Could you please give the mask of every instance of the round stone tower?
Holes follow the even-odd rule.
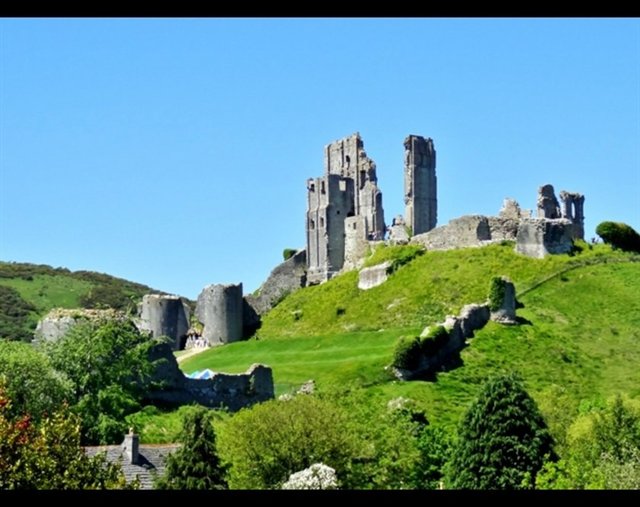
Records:
[[[203,336],[210,346],[223,344],[241,340],[243,336],[243,304],[242,283],[236,285],[213,284],[205,287],[198,297],[196,311],[197,318],[204,326]]]
[[[188,307],[178,296],[160,295],[151,294],[144,296],[141,304],[139,313],[140,317],[138,326],[140,330],[150,331],[154,337],[167,336],[172,339],[171,347],[175,350],[182,348],[184,338],[189,328],[189,311]]]

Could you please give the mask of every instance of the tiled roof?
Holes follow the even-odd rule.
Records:
[[[106,458],[109,462],[120,464],[123,470],[127,482],[131,482],[138,476],[140,483],[140,489],[153,489],[153,479],[156,474],[160,475],[164,472],[165,464],[165,460],[168,455],[179,447],[179,444],[164,444],[160,445],[139,445],[138,458],[135,464],[131,464],[127,458],[121,445],[98,446],[86,447],[85,452],[90,456],[106,452]]]

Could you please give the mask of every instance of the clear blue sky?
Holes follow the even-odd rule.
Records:
[[[305,247],[306,178],[323,174],[323,145],[359,130],[368,154],[377,164],[387,223],[403,210],[403,140],[408,133],[433,137],[437,153],[439,224],[466,213],[497,214],[505,197],[516,198],[524,209],[534,207],[538,185],[585,193],[586,237],[590,238],[600,220],[624,221],[640,231],[640,19],[0,19],[0,259],[106,272],[194,299],[206,284],[244,282],[245,293],[255,290],[281,258],[283,247]]]

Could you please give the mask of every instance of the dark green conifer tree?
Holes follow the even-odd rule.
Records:
[[[506,374],[491,379],[485,384],[477,399],[471,406],[461,421],[458,441],[452,453],[452,458],[448,468],[447,481],[448,488],[463,489],[525,489],[534,487],[536,475],[545,461],[556,459],[552,444],[552,438],[535,402],[526,391],[520,379],[515,374]]]
[[[212,423],[210,410],[203,407],[199,407],[186,415],[183,422],[183,427],[180,438],[181,447],[176,451],[167,457],[165,473],[156,480],[156,489],[198,489],[203,490],[218,489],[226,489],[225,468],[221,463],[217,453],[215,431]]]

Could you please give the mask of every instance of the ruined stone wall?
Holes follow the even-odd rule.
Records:
[[[542,185],[538,190],[538,195],[537,204],[538,218],[556,219],[561,218],[561,212],[559,203],[555,195],[554,189],[551,184]]]
[[[150,294],[144,296],[139,307],[139,319],[136,326],[141,330],[151,332],[153,337],[166,336],[172,339],[172,349],[177,350],[183,348],[186,335],[189,328],[189,309],[182,299],[177,296],[161,295]]]
[[[428,232],[413,236],[410,242],[423,245],[429,250],[446,250],[456,248],[480,246],[491,240],[491,233],[487,217],[479,215],[469,215],[451,220],[448,224],[435,228]]]
[[[561,191],[559,195],[562,203],[561,210],[561,217],[570,220],[573,224],[573,239],[577,239],[584,240],[584,215],[583,211],[585,198],[582,194],[569,192],[565,191]]]
[[[432,139],[414,135],[410,135],[404,140],[405,154],[405,221],[415,235],[424,233],[436,227],[437,221],[437,192],[436,163],[436,154]]]
[[[196,311],[197,318],[204,326],[202,337],[212,346],[237,341],[243,339],[243,306],[242,283],[236,285],[213,284],[205,287],[198,297]]]
[[[353,181],[334,174],[329,174],[324,177],[309,181],[308,190],[307,235],[308,282],[317,283],[328,280],[343,267],[344,261],[345,240],[344,219],[348,216],[354,216],[354,185]]]
[[[307,262],[306,252],[304,249],[299,251],[273,269],[267,279],[254,294],[247,295],[244,299],[249,306],[254,310],[256,315],[260,316],[265,314],[287,295],[306,285]],[[247,312],[243,312],[245,328],[256,324],[248,320]]]
[[[164,388],[149,392],[146,397],[147,401],[158,402],[175,406],[194,403],[213,408],[226,408],[233,411],[274,398],[274,387],[271,367],[259,364],[253,364],[244,374],[234,374],[216,373],[211,379],[203,380],[186,378],[182,373],[180,380],[176,380],[172,385],[166,384]]]
[[[51,341],[56,341],[66,334],[76,323],[76,319],[74,317],[67,315],[55,316],[47,315],[38,322],[34,335],[34,340],[38,342]]]
[[[386,281],[390,272],[391,264],[390,260],[380,264],[362,269],[359,273],[358,289],[367,290],[380,285]]]
[[[535,258],[542,258],[548,254],[556,254],[567,253],[571,251],[573,244],[574,231],[572,221],[565,219],[555,219],[533,218],[520,221],[517,237],[516,251],[524,255]]]
[[[123,321],[128,319],[124,313],[113,309],[64,309],[59,308],[53,309],[38,322],[34,335],[35,342],[48,341],[56,341],[65,335],[72,327],[81,322],[97,322],[111,320]]]
[[[235,411],[258,402],[265,401],[274,397],[274,388],[272,370],[267,365],[253,364],[244,374],[231,374],[217,373],[211,379],[205,380],[190,379],[186,377],[179,367],[171,348],[166,344],[160,344],[151,348],[149,352],[149,360],[155,363],[154,377],[150,389],[145,396],[146,400],[175,406],[196,403],[213,408],[226,407],[230,410]]]
[[[369,242],[366,238],[366,219],[362,216],[354,216],[345,219],[345,252],[344,269],[353,269],[361,265],[369,249]]]

